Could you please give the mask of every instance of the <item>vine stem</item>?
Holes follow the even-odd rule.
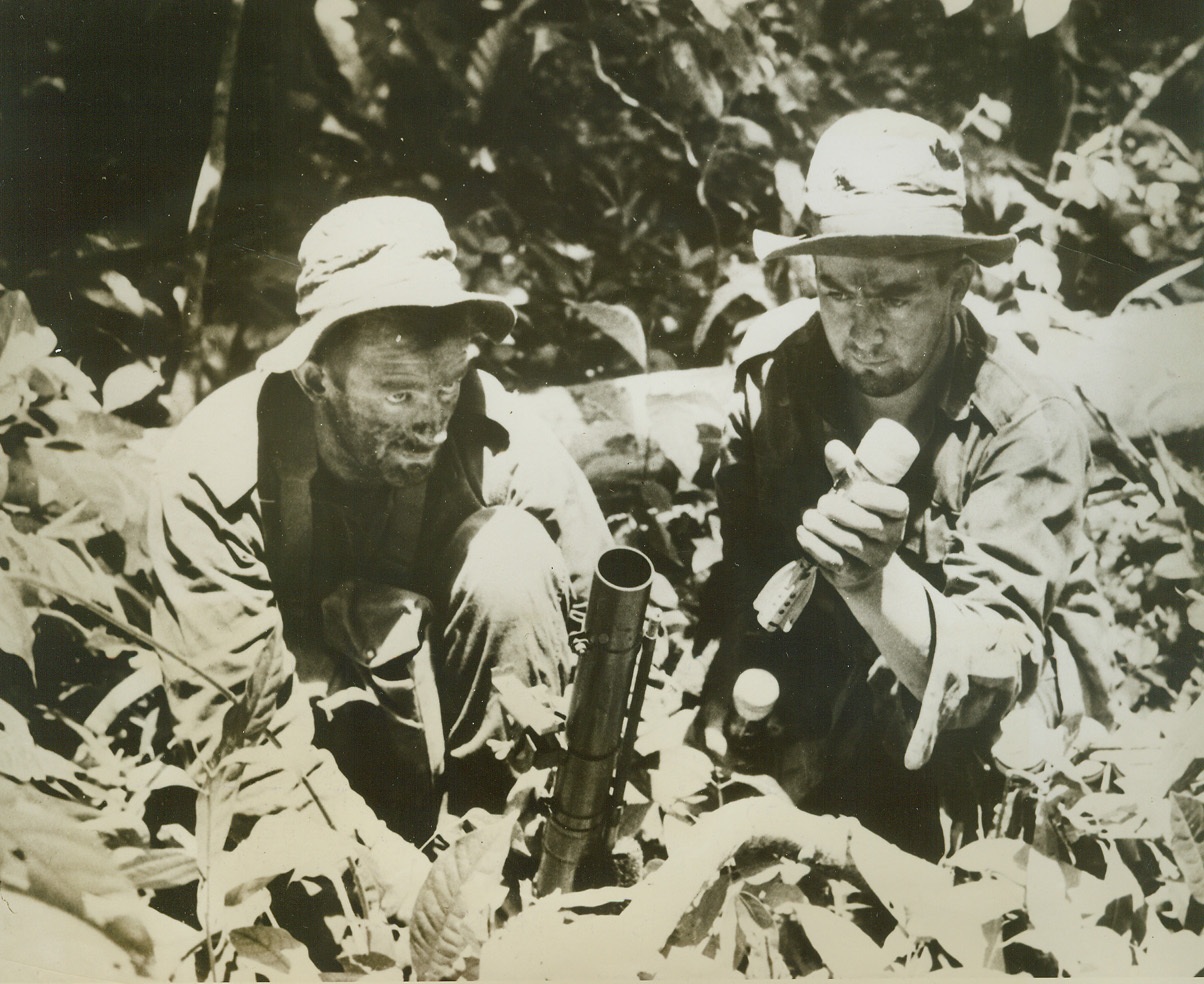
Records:
[[[1120,128],[1124,130],[1136,123],[1160,95],[1167,81],[1190,63],[1204,51],[1204,35],[1184,48],[1177,58],[1155,77],[1154,83],[1142,92],[1122,121]]]
[[[239,698],[228,688],[183,656],[142,630],[110,612],[102,606],[72,591],[31,576],[5,571],[4,576],[28,586],[55,594],[89,612],[143,645],[176,662],[211,686],[222,696],[232,703],[237,703]],[[296,776],[326,824],[332,830],[338,830],[329,812],[306,775],[295,770]],[[368,913],[367,896],[354,858],[347,857],[358,902],[365,919]],[[264,734],[277,750],[284,751],[280,741],[269,729]]]

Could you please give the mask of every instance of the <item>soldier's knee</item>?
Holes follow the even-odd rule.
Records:
[[[459,563],[452,593],[469,597],[496,618],[523,619],[531,614],[531,606],[546,600],[558,604],[566,593],[568,580],[560,550],[536,518],[517,507],[501,506],[481,510],[469,517],[457,531],[452,541],[452,551]]]

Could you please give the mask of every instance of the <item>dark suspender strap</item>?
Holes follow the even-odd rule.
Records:
[[[286,641],[313,615],[315,607],[310,596],[312,580],[313,524],[310,484],[317,467],[316,445],[311,404],[291,374],[272,374],[263,386],[258,405],[259,443],[258,479],[264,530],[266,561],[274,592],[283,617]]]

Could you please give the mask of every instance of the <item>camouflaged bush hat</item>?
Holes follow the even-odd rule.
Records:
[[[515,310],[500,297],[463,290],[455,262],[456,248],[437,209],[425,202],[409,197],[383,196],[355,200],[337,207],[321,218],[304,237],[298,252],[301,269],[297,283],[297,313],[300,324],[284,341],[262,355],[257,366],[271,372],[288,372],[306,361],[320,337],[335,324],[353,315],[389,307],[464,307],[469,332],[479,331],[500,342],[515,325]]]
[[[760,260],[792,255],[909,256],[958,248],[985,266],[1009,260],[1018,242],[1014,235],[979,235],[965,232],[962,213],[967,197],[962,159],[949,133],[918,116],[875,108],[850,114],[829,127],[818,140],[806,179],[804,223],[809,233],[797,238],[754,232],[753,248]]]

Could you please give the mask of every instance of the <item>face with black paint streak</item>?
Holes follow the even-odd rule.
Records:
[[[328,343],[299,369],[296,376],[314,405],[319,453],[325,465],[344,481],[367,485],[412,486],[426,480],[447,437],[447,429],[474,352],[463,318],[454,308],[391,308],[361,314],[338,325]]]
[[[906,258],[829,256],[815,257],[821,317],[825,334],[838,364],[861,393],[871,397],[896,397],[915,385],[946,353],[954,319],[973,275],[973,263],[966,259],[939,255]]]

